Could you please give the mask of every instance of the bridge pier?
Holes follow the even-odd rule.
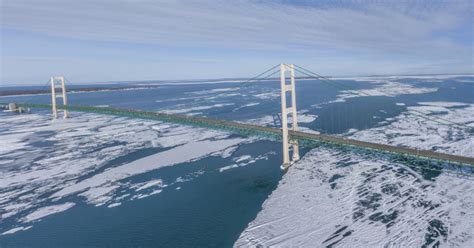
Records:
[[[51,102],[52,109],[53,119],[57,119],[58,115],[56,98],[59,97],[63,99],[63,105],[67,107],[67,98],[65,84],[65,80],[63,76],[54,76],[53,78],[52,76],[50,80],[51,84],[51,90],[52,104]],[[64,109],[63,119],[69,118],[67,109]],[[56,91],[58,84],[59,86],[60,91],[61,89],[61,94],[57,95]]]
[[[283,157],[283,163],[281,168],[286,170],[290,166],[295,162],[300,159],[299,152],[299,148],[298,141],[290,138],[288,131],[288,114],[291,114],[291,118],[292,122],[291,129],[293,131],[298,131],[297,114],[296,104],[295,81],[295,72],[293,64],[280,64],[280,72],[281,94],[281,111],[282,135]],[[287,92],[290,92],[291,103],[291,107],[287,109]],[[286,72],[290,72],[290,84],[286,84]],[[290,159],[290,146],[293,152],[291,160]]]

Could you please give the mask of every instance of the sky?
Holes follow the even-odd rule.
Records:
[[[385,75],[447,73],[453,74],[474,73],[474,1],[449,0],[357,1],[297,1],[209,1],[92,0],[0,0],[1,18],[0,83],[4,85],[15,84],[43,84],[53,75],[63,75],[73,82],[94,82],[196,79],[251,77],[278,63],[294,63],[323,75],[334,76]]]

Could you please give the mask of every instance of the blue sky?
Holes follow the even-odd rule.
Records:
[[[473,1],[407,1],[216,1],[86,0],[1,0],[1,84],[43,84],[52,75],[64,75],[70,80],[76,82],[87,82],[244,77],[250,77],[278,63],[296,63],[321,74],[338,76],[351,75],[439,73],[473,73],[473,35],[474,11]]]

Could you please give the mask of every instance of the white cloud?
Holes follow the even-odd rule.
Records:
[[[46,33],[51,35],[90,40],[123,41],[178,46],[213,46],[257,49],[286,48],[301,48],[320,46],[353,50],[374,50],[393,51],[405,53],[417,53],[442,55],[459,54],[470,48],[461,45],[445,36],[433,36],[437,32],[441,32],[456,28],[468,19],[472,11],[466,10],[470,2],[440,3],[425,2],[419,6],[404,4],[368,4],[359,9],[334,6],[322,8],[306,7],[276,3],[241,1],[139,1],[126,0],[112,1],[60,1],[48,0],[40,2],[29,0],[23,1],[4,1],[3,14],[3,27]]]
[[[60,64],[61,57],[43,64],[36,59],[25,61],[9,47],[3,44],[2,66],[5,75],[3,81],[16,78],[15,72],[23,68],[58,68],[64,73],[83,75],[92,75],[87,80],[151,79],[203,78],[239,76],[249,76],[270,65],[282,62],[292,62],[316,69],[323,74],[336,75],[364,74],[460,72],[473,71],[472,23],[473,11],[472,1],[405,1],[401,2],[367,1],[362,4],[358,1],[330,2],[310,2],[306,6],[278,2],[260,1],[192,1],[104,0],[100,1],[86,0],[79,1],[67,0],[3,0],[1,10],[2,28],[6,30],[21,30],[31,33],[82,41],[84,45],[96,41],[123,43],[152,44],[154,55],[133,57],[132,48],[111,51],[93,58],[75,57],[67,52],[60,55],[72,60],[66,64]],[[93,68],[126,68],[127,75],[111,75]],[[184,68],[194,68],[194,72],[184,75],[173,72],[174,63]],[[43,74],[38,73],[23,79],[44,78]],[[89,49],[78,45],[68,48],[75,51]],[[216,68],[213,72],[203,72],[204,66]],[[124,55],[120,58],[110,57],[111,53]],[[35,56],[42,58],[52,55],[41,54]],[[156,54],[159,48],[168,52]],[[192,54],[188,51],[199,51]],[[181,53],[175,52],[184,49]]]

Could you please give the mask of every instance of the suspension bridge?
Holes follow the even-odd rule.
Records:
[[[68,111],[74,111],[127,117],[160,121],[228,131],[242,135],[251,136],[261,136],[274,140],[278,140],[282,142],[283,159],[282,168],[286,169],[300,159],[299,152],[299,145],[309,148],[323,146],[365,154],[379,154],[387,158],[417,166],[422,165],[423,169],[434,170],[440,170],[444,168],[450,168],[464,174],[474,174],[474,158],[442,153],[433,151],[374,143],[330,135],[303,132],[298,129],[295,86],[295,70],[308,77],[319,80],[339,89],[349,89],[344,84],[320,75],[302,67],[291,64],[281,64],[270,68],[262,73],[241,83],[241,88],[270,78],[280,72],[281,122],[282,128],[267,127],[238,122],[202,117],[127,109],[116,108],[72,105],[68,104],[64,77],[52,77],[49,82],[51,86],[51,104],[21,103],[10,104],[10,108],[22,109],[29,108],[41,108],[52,109],[53,118],[58,118],[58,111],[64,111],[63,117],[68,118]],[[411,111],[410,114],[432,121],[458,129],[468,129],[471,134],[473,129],[468,126],[437,117],[427,115],[418,111]],[[63,99],[63,104],[59,105],[55,100],[59,97]],[[288,115],[291,115],[291,123],[288,127]],[[56,94],[58,85],[60,89],[60,94]],[[360,91],[367,96],[371,95]],[[287,106],[289,97],[289,109]],[[4,102],[3,106],[8,107]]]

